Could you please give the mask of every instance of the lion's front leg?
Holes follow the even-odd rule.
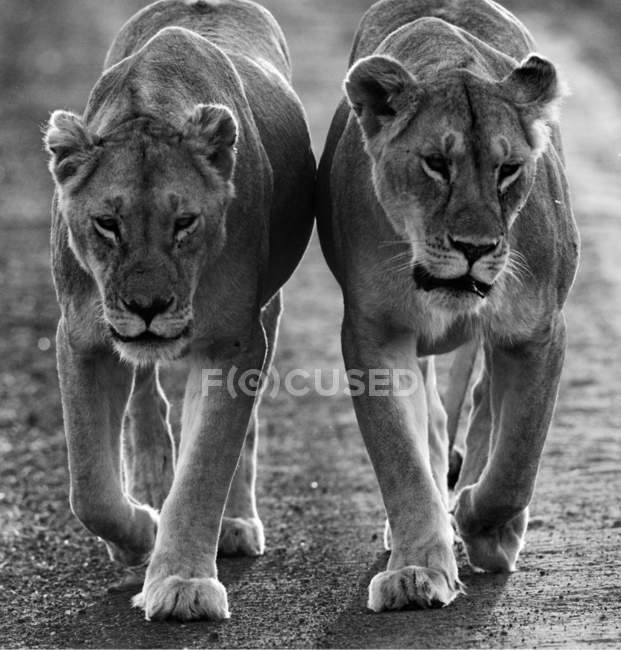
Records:
[[[175,458],[175,446],[169,422],[169,405],[159,383],[157,367],[140,367],[135,369],[133,388],[127,411],[123,437],[123,452],[125,487],[127,492],[140,503],[145,503],[159,510],[168,494],[173,479]]]
[[[122,486],[120,460],[120,443],[122,420],[132,384],[132,368],[118,360],[111,350],[75,351],[65,330],[66,325],[61,321],[57,337],[58,363],[70,472],[70,499],[72,510],[85,527],[105,541],[112,558],[130,566],[142,565],[148,558],[154,543],[157,523],[157,513],[147,506],[138,506],[127,499]]]
[[[343,350],[348,371],[363,374],[364,391],[354,391],[354,403],[360,427],[379,482],[390,525],[392,550],[387,569],[374,577],[369,587],[369,608],[375,611],[402,608],[409,605],[431,607],[448,605],[460,591],[456,561],[453,552],[453,534],[445,501],[434,480],[430,460],[425,383],[415,355],[416,341],[412,335],[403,335],[386,340],[380,331],[361,331],[346,317],[343,332]],[[409,391],[395,385],[378,391],[373,387],[373,372],[395,376],[395,370],[412,372],[416,389]]]
[[[514,571],[519,553],[522,548],[528,520],[528,507],[533,493],[541,455],[553,414],[566,345],[564,318],[559,314],[544,338],[509,349],[495,348],[491,353],[491,398],[492,420],[495,424],[491,451],[484,470],[476,484],[464,488],[458,495],[455,516],[471,565],[477,569],[495,572]]]
[[[262,330],[245,348],[230,350],[223,345],[217,356],[218,362],[194,360],[189,375],[185,398],[180,450],[175,477],[170,493],[162,509],[156,542],[142,591],[134,600],[134,604],[144,609],[147,619],[163,619],[171,617],[186,621],[204,618],[223,619],[229,616],[226,591],[217,578],[216,558],[223,511],[231,482],[245,437],[255,398],[252,390],[229,390],[226,379],[230,371],[240,378],[245,372],[259,373],[266,353]],[[217,385],[211,380],[204,395],[202,377],[205,364],[222,371],[224,381]]]

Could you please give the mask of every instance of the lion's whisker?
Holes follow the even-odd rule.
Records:
[[[524,273],[528,272],[528,269],[519,264],[516,260],[509,257],[505,266],[504,271],[505,276],[510,278],[514,280],[518,285],[523,286],[525,283]]]
[[[509,254],[509,262],[514,269],[519,269],[523,272],[533,277],[534,277],[533,273],[524,255],[520,252],[514,249],[512,249]]]
[[[411,258],[412,256],[412,251],[406,251],[408,252],[403,252],[396,255],[392,256],[385,261],[388,263],[393,262],[403,258]]]

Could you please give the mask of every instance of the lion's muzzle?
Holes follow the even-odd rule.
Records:
[[[163,301],[158,304],[138,307],[131,304],[124,304],[125,309],[108,312],[106,316],[110,336],[118,352],[125,358],[137,364],[150,364],[174,359],[179,357],[187,347],[193,335],[193,317],[191,309],[172,309],[173,302]]]
[[[164,314],[170,310],[175,300],[173,296],[168,299],[157,298],[151,301],[143,302],[136,300],[126,301],[122,299],[123,306],[127,311],[140,317],[148,328],[151,324],[157,315]]]
[[[164,298],[159,297],[147,299],[143,296],[130,299],[124,298],[119,299],[116,308],[106,310],[106,317],[112,337],[118,342],[129,344],[162,344],[171,343],[190,336],[192,321],[191,309],[180,309],[176,297],[172,296]]]
[[[496,240],[489,242],[473,242],[454,238],[449,235],[448,239],[453,248],[463,254],[471,267],[480,259],[485,256],[494,252],[498,248],[500,241]]]
[[[448,235],[428,245],[414,268],[414,279],[418,288],[428,292],[439,290],[450,291],[453,295],[470,294],[485,299],[490,293],[499,276],[507,265],[509,249],[505,238],[483,237],[459,237],[455,235]]]

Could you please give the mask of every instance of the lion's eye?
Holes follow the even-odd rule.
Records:
[[[120,238],[120,228],[118,219],[116,217],[108,216],[98,216],[93,218],[94,229],[103,237],[114,242]]]
[[[433,154],[422,158],[422,165],[427,174],[433,177],[440,176],[445,182],[449,182],[451,176],[450,161],[440,154]]]
[[[195,215],[187,214],[180,217],[175,220],[174,230],[175,236],[178,240],[182,239],[190,234],[198,227],[199,221],[199,216]]]
[[[511,183],[517,179],[522,169],[522,165],[519,163],[506,163],[501,165],[498,171],[498,182],[501,190],[506,189]]]

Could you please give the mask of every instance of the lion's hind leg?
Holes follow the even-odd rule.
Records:
[[[225,511],[222,521],[218,550],[222,555],[238,555],[254,557],[264,554],[265,545],[264,528],[257,511],[255,490],[256,478],[258,423],[258,415],[255,407],[228,497]]]
[[[455,487],[455,493],[458,494],[464,487],[475,484],[479,479],[487,462],[490,450],[492,431],[492,420],[489,371],[484,367],[474,388],[472,400],[473,404],[470,416],[465,444],[465,451],[462,464]]]
[[[232,482],[222,523],[219,544],[219,552],[225,555],[241,555],[253,557],[263,554],[265,546],[264,529],[257,511],[255,489],[256,481],[258,434],[259,429],[258,412],[260,395],[255,402],[255,406],[237,468]],[[261,317],[267,343],[267,351],[263,369],[264,376],[268,375],[274,356],[282,307],[282,296],[280,291],[264,308]]]
[[[135,371],[132,393],[127,409],[123,437],[123,451],[125,490],[135,500],[140,503],[145,503],[159,510],[163,504],[173,481],[175,457],[175,446],[169,421],[169,404],[160,386],[157,367],[137,367]]]
[[[446,410],[449,447],[449,461],[448,484],[449,490],[454,490],[460,476],[466,452],[466,440],[473,403],[473,393],[477,378],[481,373],[481,342],[476,336],[469,342],[457,349],[454,355],[449,372],[447,389],[443,396],[443,404]]]

